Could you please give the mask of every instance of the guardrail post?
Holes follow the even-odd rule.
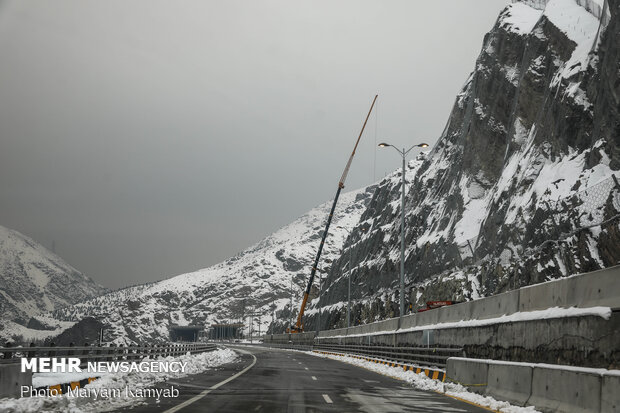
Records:
[[[88,348],[86,348],[82,350],[81,355],[84,356],[88,356],[88,355],[90,351]],[[88,347],[90,343],[86,342],[84,343],[84,347]],[[82,357],[85,359],[88,357]],[[83,360],[82,363],[84,363]]]
[[[51,349],[48,353],[48,357],[54,357],[56,355],[56,351],[52,350]],[[54,347],[56,346],[54,342],[50,343],[49,347]]]
[[[98,356],[102,354],[102,350],[100,346],[96,347],[95,354],[96,355]],[[100,357],[96,357],[97,362],[98,361],[102,361]]]
[[[33,350],[34,351],[29,351],[27,354],[28,358],[31,358],[35,357],[36,352]],[[32,341],[29,346],[30,348],[35,347],[35,345]]]
[[[5,351],[3,354],[3,358],[6,359],[8,359],[12,358],[13,354],[11,351]],[[8,342],[5,344],[5,348],[10,348],[12,347],[12,343]]]
[[[110,343],[109,346],[108,355],[109,355],[106,359],[106,361],[113,361],[115,353],[115,345],[114,343]]]

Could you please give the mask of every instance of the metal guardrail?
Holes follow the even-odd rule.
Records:
[[[319,350],[351,354],[355,355],[378,358],[405,364],[414,364],[422,366],[435,367],[445,367],[449,357],[460,356],[464,355],[463,348],[416,347],[412,347],[360,345],[324,344],[314,344],[314,349]]]
[[[296,343],[292,342],[287,344],[285,343],[280,343],[267,342],[259,344],[266,347],[274,348],[287,349],[291,349],[303,351],[313,351],[313,345],[306,343]]]
[[[146,357],[151,358],[183,355],[188,353],[193,354],[215,350],[218,347],[212,343],[172,343],[163,345],[117,346],[113,344],[107,346],[55,346],[37,347],[33,346],[27,347],[0,347],[0,364],[17,362],[18,358],[25,357],[30,358],[53,357],[77,357],[84,363],[91,361],[123,361],[140,360]]]

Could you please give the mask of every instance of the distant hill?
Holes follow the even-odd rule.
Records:
[[[64,260],[33,240],[16,231],[0,226],[0,333],[9,329],[8,324],[12,325],[11,321],[26,326],[33,315],[46,312],[92,298],[106,292],[106,289],[68,264]]]
[[[239,321],[247,322],[247,315],[252,312],[260,315],[261,332],[265,332],[272,319],[280,320],[280,326],[296,315],[301,299],[300,294],[305,288],[331,203],[327,202],[315,208],[249,248],[221,263],[195,272],[176,276],[159,282],[131,287],[109,293],[81,303],[54,311],[51,315],[58,320],[75,322],[91,316],[107,325],[104,339],[124,343],[168,339],[168,329],[170,325],[209,325],[216,322]],[[372,186],[341,195],[324,249],[321,270],[327,271],[330,261],[338,258],[349,229],[358,223],[359,218],[372,196],[374,190]],[[294,295],[292,313],[290,306],[291,287]],[[257,333],[259,320],[256,316],[255,327]],[[317,275],[314,286],[318,287],[319,275]],[[316,297],[316,288],[311,297]]]

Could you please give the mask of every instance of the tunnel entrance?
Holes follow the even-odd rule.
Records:
[[[204,330],[204,326],[171,326],[169,329],[170,339],[175,342],[179,341],[186,342],[194,342],[198,341],[201,336]]]

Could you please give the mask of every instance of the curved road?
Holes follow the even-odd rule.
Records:
[[[353,365],[298,352],[258,347],[232,347],[242,354],[239,361],[207,372],[178,380],[160,384],[159,388],[173,386],[181,392],[178,398],[162,399],[158,404],[151,400],[148,404],[129,410],[133,412],[183,412],[374,412],[378,413],[417,412],[482,412],[489,411],[433,392],[418,390],[403,382]]]

